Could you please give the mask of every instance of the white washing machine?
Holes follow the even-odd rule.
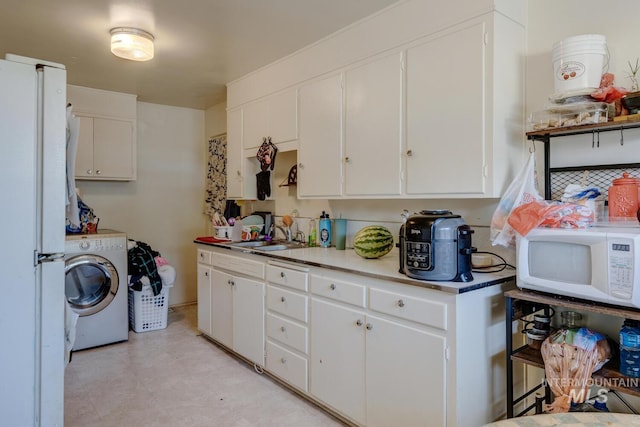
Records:
[[[79,350],[128,340],[128,333],[127,262],[127,237],[125,233],[106,229],[95,234],[67,235],[65,249],[65,291],[67,300],[70,306],[79,316],[76,328],[76,335],[73,350]]]

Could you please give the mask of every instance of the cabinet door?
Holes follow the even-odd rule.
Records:
[[[312,395],[361,424],[365,425],[365,352],[364,313],[312,298],[311,307],[311,376],[310,389]],[[401,425],[395,423],[387,425]]]
[[[243,121],[242,125],[243,133],[242,143],[244,149],[255,148],[259,147],[262,143],[264,138],[269,136],[269,108],[268,99],[259,101],[248,104],[243,107]]]
[[[269,128],[267,136],[271,137],[273,143],[278,143],[295,140],[298,136],[297,115],[297,90],[291,90],[285,92],[279,93],[269,98]]]
[[[233,277],[215,269],[211,269],[211,336],[222,344],[232,349],[233,347],[233,293],[232,289]]]
[[[401,191],[401,156],[402,128],[401,123],[402,101],[402,57],[399,52],[345,72],[345,79],[345,135],[345,195],[399,195]]]
[[[342,118],[343,114],[342,105],[342,75],[340,74],[302,86],[299,90],[299,120],[298,181],[297,185],[299,197],[327,197],[342,196]]]
[[[242,139],[242,133],[243,111],[240,109],[231,111],[227,115],[227,162],[226,166],[227,182],[227,197],[230,199],[238,199],[244,197],[244,181],[242,165],[243,158]]]
[[[197,264],[197,311],[198,329],[208,336],[212,336],[211,327],[211,267],[201,264]]]
[[[395,425],[404,427],[421,426],[446,426],[446,370],[445,349],[446,341],[444,337],[372,316],[367,316],[366,348],[367,360],[366,370],[367,426],[373,427],[378,426],[383,427]]]
[[[264,328],[264,323],[265,283],[243,278],[233,277],[233,350],[260,366],[264,366],[264,337],[265,333]]]
[[[134,159],[133,134],[134,127],[132,121],[97,118],[93,118],[93,155],[94,173],[95,177],[117,179],[134,179]]]
[[[407,194],[436,194],[483,193],[485,185],[484,166],[486,162],[484,156],[486,115],[490,113],[485,110],[485,26],[483,22],[448,34],[424,44],[408,49],[407,55],[407,126],[406,187]]]
[[[76,155],[75,174],[76,178],[89,177],[94,177],[93,162],[94,153],[93,148],[93,118],[89,117],[78,116],[80,122],[77,151]]]

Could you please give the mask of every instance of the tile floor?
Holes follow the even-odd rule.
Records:
[[[197,305],[189,305],[169,309],[167,329],[141,333],[129,332],[129,341],[75,352],[65,374],[65,426],[97,427],[118,426],[144,427],[149,426],[227,427],[270,426],[287,427],[343,426],[344,424],[275,382],[267,376],[256,373],[252,367],[232,357],[200,335],[197,329]]]

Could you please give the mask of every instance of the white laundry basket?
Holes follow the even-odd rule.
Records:
[[[169,300],[169,292],[172,285],[163,285],[161,292],[154,297],[152,288],[148,285],[144,285],[141,291],[128,290],[129,308],[129,323],[131,328],[137,333],[167,328],[167,323]]]

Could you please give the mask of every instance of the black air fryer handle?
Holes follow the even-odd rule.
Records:
[[[457,258],[458,272],[454,281],[468,282],[473,280],[473,277],[471,273],[472,265],[471,254],[477,250],[476,248],[472,247],[472,234],[475,232],[467,225],[461,225],[458,229],[458,245]]]

